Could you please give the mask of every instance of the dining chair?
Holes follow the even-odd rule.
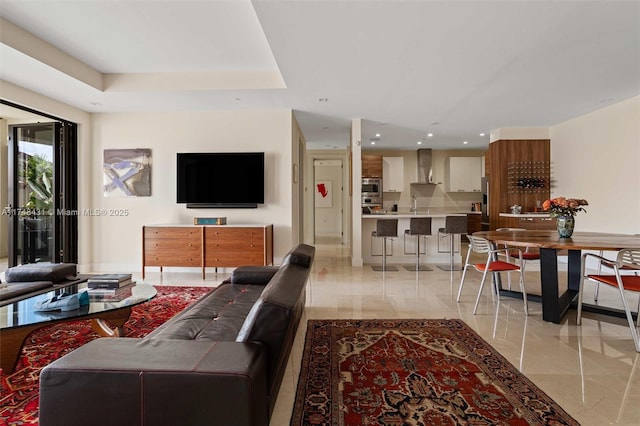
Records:
[[[604,261],[600,261],[598,264],[597,275],[600,275],[603,267],[613,270],[612,261],[608,259]],[[594,302],[598,302],[599,292],[599,282],[596,281],[594,292]],[[622,269],[628,271],[633,271],[633,275],[638,275],[638,271],[631,268],[627,266],[623,266]],[[604,250],[599,250],[599,256],[604,258]],[[635,234],[636,236],[640,236],[640,234]]]
[[[600,283],[609,285],[618,288],[636,351],[640,353],[640,341],[637,328],[640,327],[640,315],[637,316],[637,322],[634,321],[627,298],[627,292],[634,292],[640,295],[640,276],[636,275],[628,275],[622,274],[622,270],[636,270],[640,271],[640,249],[624,249],[619,251],[615,262],[593,253],[583,253],[582,258],[581,275],[578,298],[577,325],[581,324],[582,307],[585,279],[589,279]],[[612,268],[614,273],[605,275],[597,274],[586,274],[586,264],[589,257],[595,258],[600,262],[607,262]],[[640,310],[640,297],[639,300],[636,315]]]
[[[540,254],[538,250],[533,250],[529,248],[531,247],[526,247],[524,251],[522,251],[522,266],[524,271],[526,264],[528,260],[540,260]],[[519,256],[519,252],[511,247],[505,244],[504,247],[510,249],[504,255],[508,263],[511,257],[516,258]],[[514,231],[512,232],[526,231],[526,228],[499,228],[495,231]],[[511,277],[508,273],[508,289],[511,290]]]
[[[472,267],[477,271],[483,274],[475,304],[473,314],[476,314],[479,302],[483,289],[487,274],[489,273],[510,272],[519,272],[519,279],[520,287],[523,297],[525,314],[528,315],[528,309],[527,296],[524,281],[524,273],[522,250],[510,248],[492,248],[490,241],[485,238],[467,235],[470,242],[456,301],[460,301],[463,286],[468,268]],[[496,260],[499,253],[503,253],[510,250],[518,252],[518,256],[519,264],[498,260]],[[487,255],[485,263],[470,263],[470,257],[472,252]],[[497,287],[496,280],[492,280],[492,284],[495,292],[500,301],[499,290]]]

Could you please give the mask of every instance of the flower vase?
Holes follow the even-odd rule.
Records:
[[[573,235],[575,221],[573,215],[559,215],[556,220],[557,230],[560,238],[569,238]]]

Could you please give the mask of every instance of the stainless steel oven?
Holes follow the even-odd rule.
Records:
[[[362,186],[361,191],[363,197],[382,197],[382,183],[380,178],[362,178]]]
[[[382,207],[382,183],[380,178],[363,178],[361,190],[362,194],[362,207]]]

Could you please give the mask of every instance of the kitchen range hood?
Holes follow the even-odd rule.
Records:
[[[417,149],[417,160],[418,182],[413,182],[410,184],[420,184],[435,185],[438,183],[433,181],[432,156],[432,149]]]

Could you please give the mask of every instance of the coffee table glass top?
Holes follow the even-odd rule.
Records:
[[[40,294],[0,307],[0,329],[5,329],[37,324],[66,319],[81,319],[85,316],[134,306],[148,301],[156,296],[156,289],[153,285],[134,283],[111,292],[102,290],[98,291],[93,290],[89,291],[89,304],[70,311],[48,311],[44,312],[36,311],[34,307],[37,302],[46,301],[63,292],[71,294],[77,294],[88,291],[87,281],[55,289],[49,292]]]

